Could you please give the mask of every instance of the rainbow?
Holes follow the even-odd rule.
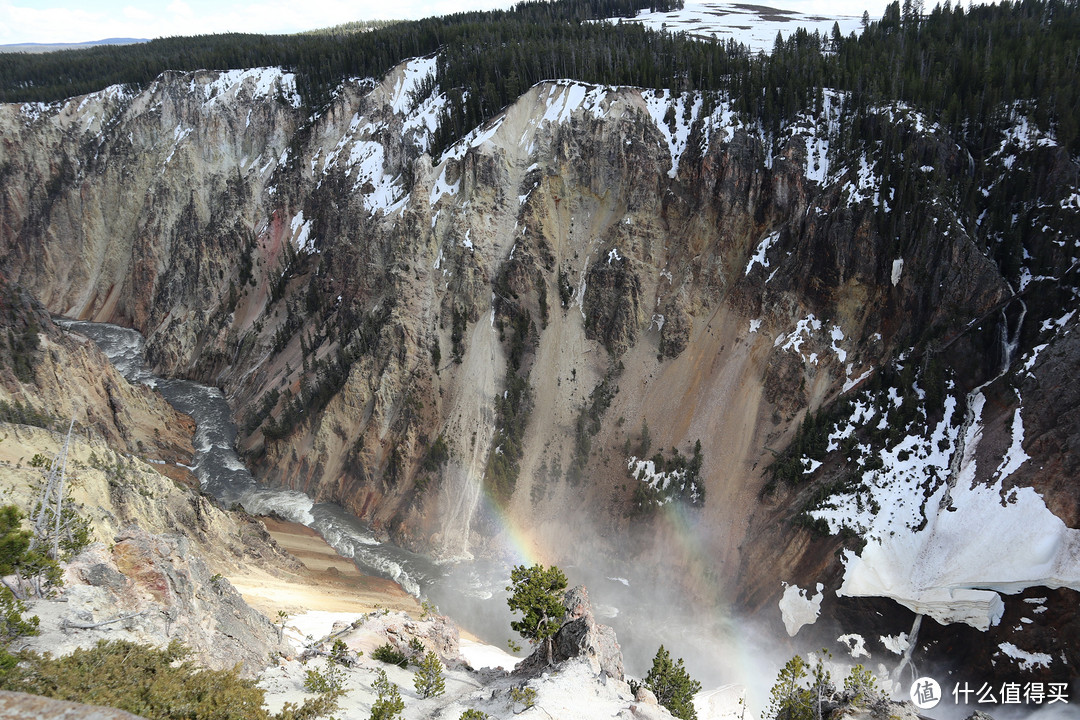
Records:
[[[480,499],[482,512],[498,525],[500,538],[512,564],[529,566],[547,564],[548,554],[544,552],[530,530],[521,523],[516,523],[508,510],[503,508],[499,502],[491,496],[486,487],[482,487]]]

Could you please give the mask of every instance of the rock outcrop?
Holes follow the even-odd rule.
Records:
[[[101,640],[121,639],[160,646],[174,639],[181,641],[200,664],[213,669],[230,669],[239,664],[243,675],[251,677],[262,671],[275,654],[292,655],[292,647],[278,640],[278,631],[268,619],[250,608],[225,577],[212,573],[200,556],[192,552],[192,543],[182,535],[154,535],[131,525],[124,528],[110,548],[96,543],[71,561],[65,569],[65,581],[57,600],[32,600],[30,612],[41,617],[41,635],[20,640],[21,646],[39,652],[62,654],[77,647],[89,648]]]
[[[181,533],[190,541],[193,551],[205,559],[213,573],[228,575],[236,572],[241,565],[258,565],[284,572],[299,569],[299,563],[278,547],[259,520],[241,513],[227,511],[189,485],[158,472],[165,466],[110,448],[101,437],[76,434],[69,447],[68,496],[80,515],[89,521],[91,538],[106,545],[112,544],[126,525],[134,524],[151,533]],[[11,423],[0,423],[0,482],[4,483],[7,502],[13,502],[28,513],[34,508],[43,471],[28,462],[37,454],[51,459],[61,451],[66,436],[62,433]]]
[[[116,709],[52,699],[24,693],[0,691],[0,716],[8,720],[143,720],[142,716],[138,716]]]
[[[565,614],[562,625],[553,638],[552,662],[556,664],[576,659],[586,662],[595,675],[619,681],[624,681],[623,657],[614,630],[595,621],[587,590],[584,586],[577,586],[567,591],[564,597]],[[548,670],[549,666],[545,647],[541,645],[515,668],[514,674],[530,678]]]

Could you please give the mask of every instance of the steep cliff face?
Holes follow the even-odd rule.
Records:
[[[116,371],[95,345],[82,337],[68,333],[56,326],[48,313],[25,289],[0,277],[0,400],[3,404],[4,421],[49,427],[57,431],[66,431],[72,419],[82,433],[96,436],[109,446],[119,451],[138,454],[160,463],[162,471],[177,479],[190,483],[195,480],[184,464],[191,462],[193,451],[191,441],[194,425],[190,418],[176,411],[157,393],[147,387],[131,385]]]
[[[329,106],[310,117],[296,105],[289,75],[273,70],[165,75],[136,96],[117,88],[52,107],[0,107],[4,268],[55,312],[133,325],[145,333],[157,370],[222,385],[235,406],[244,450],[262,478],[332,500],[388,529],[397,541],[449,557],[497,546],[499,527],[481,499],[491,497],[544,557],[559,560],[585,539],[668,570],[699,597],[736,599],[749,608],[775,607],[783,580],[802,584],[821,575],[838,587],[845,567],[833,559],[841,539],[817,537],[791,522],[843,463],[823,457],[785,456],[793,482],[768,490],[766,468],[802,427],[805,412],[864,390],[918,396],[932,365],[957,399],[1000,372],[999,326],[1020,339],[1011,359],[1059,336],[1047,326],[1072,299],[1077,164],[1053,143],[1006,127],[1001,149],[977,169],[970,154],[918,112],[900,106],[879,108],[861,121],[878,137],[903,139],[904,157],[886,140],[842,141],[843,95],[831,94],[776,136],[743,124],[725,103],[696,96],[560,82],[542,83],[434,159],[428,153],[446,98],[425,84],[435,60],[416,58],[377,81],[347,81]],[[1016,154],[1039,173],[1044,204],[1016,215],[1043,228],[1013,240],[1005,211]],[[1042,429],[1023,446],[1066,474],[1069,437],[1038,405],[1024,405],[1023,419]],[[1074,526],[1067,482],[1015,476],[1011,482],[1038,486],[1050,508]],[[957,198],[949,177],[994,177],[972,198]],[[1075,403],[1059,392],[1052,417],[1072,417]],[[1024,292],[1026,315],[1009,298]]]

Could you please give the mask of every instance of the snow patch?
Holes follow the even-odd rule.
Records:
[[[435,74],[437,65],[437,58],[433,56],[429,58],[416,58],[406,61],[402,67],[401,77],[396,82],[391,101],[391,107],[396,114],[404,114],[410,111],[412,102],[420,84]]]
[[[1030,487],[1012,488],[1003,504],[1001,481],[1023,461],[1022,425],[1014,415],[1012,447],[998,467],[997,479],[989,485],[976,482],[976,454],[982,435],[982,413],[986,400],[980,391],[971,398],[970,422],[960,443],[961,425],[952,420],[958,408],[955,396],[946,397],[943,417],[926,438],[913,434],[878,452],[878,469],[864,471],[858,489],[834,495],[810,516],[826,521],[834,534],[846,526],[868,540],[860,556],[844,552],[845,576],[837,595],[889,597],[917,613],[928,615],[942,623],[963,622],[983,630],[999,622],[1005,607],[998,593],[1015,593],[1032,586],[1080,588],[1080,530],[1070,529],[1047,508],[1042,498]],[[954,477],[951,468],[954,455],[961,446],[965,448]],[[987,526],[995,528],[991,536],[984,533]]]
[[[432,94],[413,109],[402,125],[402,135],[408,139],[411,135],[412,143],[420,153],[425,153],[430,151],[433,138],[448,101],[445,95],[440,92],[437,86]]]
[[[821,583],[817,583],[815,595],[809,589],[803,590],[797,586],[784,583],[785,591],[779,602],[779,606],[788,636],[794,637],[803,625],[811,625],[815,623],[820,613],[821,602],[824,597],[823,591],[824,587]]]
[[[296,110],[302,106],[302,100],[296,88],[295,75],[278,67],[259,67],[261,68],[239,69],[218,72],[213,79],[207,79],[207,75],[202,73],[193,76],[190,82],[189,90],[194,96],[201,93],[205,107],[217,104],[228,105],[242,95],[252,100],[278,98]]]
[[[755,265],[759,264],[764,268],[771,267],[767,256],[767,252],[770,247],[780,237],[780,231],[778,230],[766,235],[759,243],[754,254],[749,261],[743,276],[748,275]]]
[[[910,646],[910,642],[906,633],[901,632],[898,636],[879,636],[879,640],[887,650],[899,656],[903,654]]]
[[[686,149],[692,126],[699,116],[703,103],[703,99],[700,94],[683,93],[676,97],[668,90],[657,91],[643,90],[641,94],[649,114],[657,128],[666,140],[671,156],[672,166],[667,174],[671,179],[677,176],[680,159]]]
[[[315,252],[314,241],[310,236],[311,222],[305,220],[303,211],[300,211],[292,220],[290,224],[294,244],[299,252],[310,254]]]
[[[774,341],[774,346],[780,345],[783,350],[792,351],[801,356],[805,361],[809,361],[809,357],[817,358],[815,353],[810,356],[803,356],[801,348],[804,341],[810,338],[813,332],[819,331],[823,324],[812,313],[798,322],[795,329],[787,335],[781,335]]]
[[[559,124],[567,122],[575,111],[580,109],[586,97],[587,90],[583,85],[576,83],[555,83],[550,86],[546,97],[547,108],[544,114],[540,119],[540,123],[554,123]]]
[[[176,150],[186,137],[191,134],[192,129],[188,128],[183,128],[179,123],[174,130],[174,140],[171,148],[162,165],[168,165],[173,157]]]
[[[855,205],[869,201],[876,207],[882,207],[882,202],[880,192],[882,181],[881,177],[876,174],[874,164],[868,160],[867,155],[862,154],[859,159],[859,165],[854,178],[845,183],[842,189],[842,194],[847,197],[848,204]]]
[[[438,178],[431,191],[429,199],[429,205],[433,206],[437,204],[442,197],[447,195],[454,196],[458,194],[461,186],[461,182],[460,178],[452,185],[446,181],[446,167],[445,164]]]
[[[995,480],[1001,481],[1012,475],[1024,462],[1030,458],[1023,449],[1024,432],[1021,416],[1021,407],[1016,407],[1011,426],[1011,443],[995,473]]]
[[[459,649],[460,653],[472,668],[498,668],[511,672],[521,660],[497,647],[463,638],[459,642]]]
[[[1049,668],[1052,662],[1052,658],[1049,654],[1028,652],[1020,649],[1012,643],[1005,642],[998,645],[1002,653],[1011,658],[1019,662],[1019,670],[1033,670],[1038,667]]]
[[[873,372],[873,368],[870,368],[855,378],[848,377],[842,388],[842,393],[846,393],[858,385]]]
[[[837,345],[838,342],[844,340],[844,333],[840,327],[834,325],[830,332],[831,343],[830,347],[837,356],[840,363],[845,363],[847,358],[847,351]]]
[[[632,475],[653,489],[661,492],[668,489],[674,483],[678,483],[684,480],[686,474],[684,470],[676,470],[668,472],[658,472],[653,460],[639,460],[635,457],[631,457],[628,462],[628,468]]]
[[[403,188],[398,182],[399,178],[390,176],[385,170],[385,150],[383,144],[373,140],[359,139],[353,143],[346,163],[347,169],[346,176],[351,176],[355,172],[353,190],[360,193],[365,208],[370,212],[381,210],[389,212],[402,207],[407,196]]]
[[[786,39],[799,28],[805,28],[810,35],[816,30],[824,37],[831,37],[833,22],[837,23],[843,36],[862,31],[860,18],[854,16],[805,14],[788,10],[779,15],[761,6],[710,1],[688,0],[681,9],[670,12],[651,12],[647,9],[641,11],[633,18],[611,18],[607,23],[636,22],[654,30],[688,34],[699,39],[725,43],[730,40],[746,45],[752,53],[771,53],[778,32]]]
[[[870,659],[871,655],[865,648],[865,640],[861,635],[855,634],[846,634],[837,638],[837,641],[846,647],[852,658],[866,657]]]

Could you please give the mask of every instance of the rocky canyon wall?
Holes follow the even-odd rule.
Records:
[[[141,92],[118,87],[58,104],[0,106],[0,237],[4,272],[57,314],[129,325],[145,333],[156,371],[222,386],[234,407],[244,453],[260,478],[339,503],[408,546],[446,557],[496,551],[505,515],[541,558],[565,561],[582,545],[668,569],[698,597],[774,611],[784,580],[804,587],[822,577],[838,588],[845,568],[835,553],[851,541],[836,528],[802,521],[849,469],[838,447],[805,460],[787,445],[808,437],[805,417],[869,387],[900,400],[927,390],[931,371],[957,398],[1001,373],[1001,332],[1018,338],[1010,363],[1038,345],[1059,347],[1073,315],[1077,164],[1051,141],[1006,130],[994,161],[1006,186],[1018,155],[1046,190],[1041,230],[1024,233],[1019,271],[1005,269],[988,213],[1004,186],[992,184],[960,199],[950,178],[990,176],[956,140],[909,107],[882,107],[863,118],[880,137],[903,137],[903,154],[876,140],[844,147],[844,97],[832,94],[776,135],[743,123],[722,99],[558,81],[538,84],[486,124],[434,157],[432,144],[446,96],[421,82],[434,71],[434,59],[415,59],[379,79],[345,82],[330,105],[313,114],[301,106],[289,74],[275,69],[164,75]],[[1013,481],[1039,487],[1052,511],[1074,528],[1076,504],[1066,481],[1076,402],[1044,387],[1039,362],[1059,362],[1048,346],[1016,382],[1036,384],[1056,402],[1029,404],[1037,391],[996,392],[994,418],[1021,413],[1042,430],[1022,440],[1030,464],[1061,468],[1059,480],[1019,475]],[[1013,440],[1004,430],[980,451],[999,458]],[[789,462],[787,482],[765,470],[779,457]]]

